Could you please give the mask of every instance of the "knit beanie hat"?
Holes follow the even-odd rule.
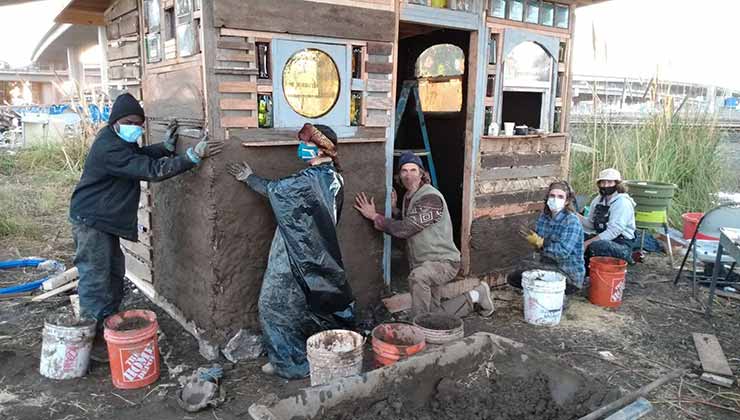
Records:
[[[112,125],[122,118],[131,115],[138,115],[144,118],[145,116],[144,111],[137,99],[135,99],[130,93],[123,93],[117,97],[114,103],[107,124]]]
[[[420,169],[424,170],[425,168],[420,157],[411,152],[405,152],[400,156],[399,163],[399,168],[408,163],[413,163],[417,165]]]

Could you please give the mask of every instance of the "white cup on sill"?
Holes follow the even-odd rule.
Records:
[[[513,122],[504,122],[504,127],[505,135],[508,136],[513,136],[514,134],[515,123]]]

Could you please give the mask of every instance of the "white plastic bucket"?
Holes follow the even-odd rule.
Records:
[[[561,273],[551,271],[539,270],[526,271],[522,275],[522,286],[524,294],[524,315],[525,321],[533,325],[550,326],[558,325],[561,319],[564,293],[566,286],[566,277]]]
[[[87,373],[95,332],[96,320],[78,320],[71,316],[56,316],[46,319],[42,335],[42,347],[40,361],[40,374],[50,379],[67,379],[83,377]]]
[[[307,341],[307,358],[309,362],[311,382],[312,386],[328,383],[335,379],[358,374],[362,372],[363,358],[363,346],[366,339],[356,332],[345,330],[328,330],[313,335]]]

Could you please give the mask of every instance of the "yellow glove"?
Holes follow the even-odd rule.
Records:
[[[526,238],[529,244],[538,249],[542,248],[544,245],[544,238],[543,238],[533,231],[530,230],[530,232],[527,236]]]

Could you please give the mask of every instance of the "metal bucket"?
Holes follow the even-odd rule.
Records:
[[[96,321],[91,319],[78,320],[70,315],[55,316],[46,319],[42,335],[42,346],[39,371],[41,375],[53,379],[69,379],[83,377],[87,373],[95,331]]]
[[[459,317],[449,314],[440,312],[438,313],[427,313],[418,315],[414,318],[413,322],[424,334],[426,342],[430,344],[442,344],[459,339],[464,337],[464,323]]]
[[[315,334],[308,339],[306,345],[310,371],[311,385],[314,386],[328,383],[335,379],[355,375],[361,373],[363,362],[363,346],[366,340],[360,334],[346,330],[329,330]]]

